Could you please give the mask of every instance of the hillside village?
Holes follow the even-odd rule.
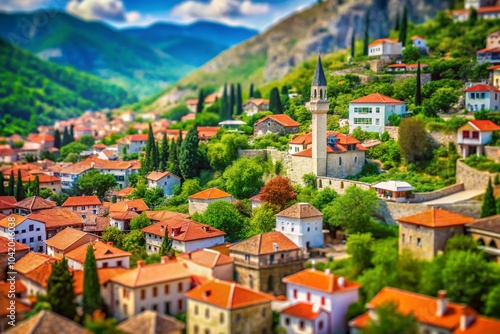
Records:
[[[385,38],[370,38],[367,12],[364,35],[353,33],[347,50],[318,55],[293,69],[280,80],[257,86],[250,82],[199,85],[163,110],[140,109],[145,102],[86,113],[38,127],[36,133],[8,133],[0,139],[0,332],[13,333],[334,333],[498,333],[500,326],[500,10],[495,1],[464,1],[464,8],[441,12],[419,25],[408,20],[408,7],[398,14],[397,24]]]

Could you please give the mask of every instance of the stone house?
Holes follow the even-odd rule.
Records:
[[[30,251],[45,252],[46,229],[44,223],[30,217],[13,214],[0,220],[0,236],[11,238],[12,231],[14,231],[15,235],[14,241],[21,243],[29,247]]]
[[[178,255],[177,259],[185,264],[188,270],[194,275],[203,277],[209,279],[219,279],[228,281],[232,281],[234,278],[234,258],[212,249],[205,248],[194,251]]]
[[[438,208],[432,208],[432,209],[409,216],[398,218],[399,228],[399,253],[408,248],[416,258],[427,260],[432,260],[437,253],[444,250],[444,247],[448,239],[457,234],[464,234],[466,224],[473,223],[476,219]]]
[[[381,38],[383,39],[378,39],[369,44],[368,49],[368,56],[372,57],[377,56],[383,59],[393,57],[398,57],[402,55],[402,44],[396,40],[391,39],[387,38]]]
[[[86,245],[93,241],[99,240],[99,237],[96,235],[88,233],[68,227],[67,228],[58,233],[51,238],[45,241],[47,249],[47,254],[54,257],[62,257],[73,250],[83,245]]]
[[[259,136],[271,133],[276,134],[283,136],[290,134],[294,134],[299,132],[300,124],[287,115],[285,114],[281,114],[277,115],[272,115],[266,116],[257,121],[254,125],[254,136]]]
[[[314,247],[322,247],[324,243],[323,228],[323,214],[309,203],[298,203],[276,214],[276,231],[280,232],[289,239],[296,245],[301,248],[308,249]]]
[[[500,89],[496,88],[492,86],[481,84],[476,84],[476,85],[469,87],[465,89],[465,96],[466,110],[471,111],[490,110],[498,113],[500,106]]]
[[[248,288],[259,291],[272,293],[276,295],[282,295],[286,293],[286,289],[285,285],[282,281],[283,277],[304,269],[304,262],[309,258],[308,253],[299,247],[290,239],[280,232],[270,232],[261,234],[240,242],[230,247],[230,256],[234,259],[235,271],[235,281]]]
[[[181,182],[181,178],[167,171],[163,172],[152,171],[147,177],[147,183],[148,189],[159,187],[163,190],[164,194],[165,195],[169,196],[173,194],[173,186],[180,186]]]
[[[485,153],[484,148],[492,140],[494,131],[500,131],[500,126],[489,120],[471,120],[457,129],[457,144],[461,147],[462,156],[465,158],[472,154],[479,156]]]
[[[216,201],[222,200],[227,202],[232,203],[233,197],[229,194],[219,189],[215,188],[210,188],[192,195],[188,197],[189,209],[189,214],[197,213],[201,214],[207,209],[208,205]]]
[[[243,109],[247,116],[250,117],[260,112],[267,111],[269,110],[269,99],[255,98],[250,98],[250,99],[246,101],[243,105]]]
[[[187,313],[187,334],[204,333],[221,333],[225,334],[238,333],[246,334],[261,333],[272,333],[272,313],[271,304],[272,298],[267,295],[244,287],[236,283],[219,280],[212,280],[197,287],[186,293],[188,306]]]
[[[81,196],[77,196],[69,197],[60,207],[66,208],[80,214],[83,219],[87,220],[87,219],[91,220],[101,214],[102,210],[102,204],[98,197],[95,195],[88,196],[85,195]]]
[[[466,233],[472,237],[480,246],[484,247],[484,251],[489,254],[490,254],[492,258],[496,258],[496,261],[500,263],[500,252],[498,249],[500,245],[500,215],[492,216],[480,219],[472,223],[466,225]]]

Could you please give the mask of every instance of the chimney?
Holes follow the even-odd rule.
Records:
[[[439,292],[438,290],[437,303],[437,311],[436,313],[438,317],[441,317],[446,313],[448,300],[447,296],[447,292],[444,290],[440,290]]]
[[[192,258],[192,254],[190,251],[188,254],[188,258],[191,259]]]
[[[113,246],[113,242],[112,241],[108,241],[110,242],[107,242],[107,245],[112,247]]]
[[[343,288],[344,286],[345,288],[345,278],[341,276],[341,277],[338,278],[337,282],[339,287]]]
[[[331,272],[330,268],[326,268],[328,269],[325,269],[325,273],[326,275],[330,275],[331,273]]]
[[[211,294],[211,290],[208,290],[204,292],[204,298],[208,298]]]
[[[311,270],[313,270],[314,272],[315,268],[315,260],[312,260],[311,263]]]
[[[169,257],[167,256],[161,256],[161,264],[164,264],[168,263],[169,259]]]
[[[137,261],[137,267],[140,268],[144,266],[145,262],[141,260],[142,261]]]
[[[164,225],[159,225],[161,226],[161,230],[159,230],[163,232],[164,230]]]
[[[279,250],[279,246],[278,243],[273,243],[273,247],[275,252],[277,252]]]

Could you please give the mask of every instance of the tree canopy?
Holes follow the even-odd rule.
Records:
[[[262,189],[260,193],[260,199],[265,202],[275,205],[281,210],[285,208],[290,202],[297,198],[297,195],[291,183],[290,179],[282,176],[276,176],[267,182]]]
[[[243,219],[234,205],[225,201],[216,201],[209,204],[202,216],[202,222],[226,233],[226,241],[233,242],[239,240],[241,236],[244,225]]]
[[[86,173],[81,176],[78,180],[76,185],[77,189],[80,194],[91,195],[95,195],[101,198],[105,196],[106,192],[116,187],[117,183],[114,175],[110,174],[105,174],[95,169],[93,169]]]

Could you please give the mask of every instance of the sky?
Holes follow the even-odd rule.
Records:
[[[146,26],[158,21],[167,21],[181,23],[188,23],[201,20],[208,20],[233,25],[245,26],[261,30],[265,29],[274,23],[296,11],[309,6],[318,0],[0,0],[0,10],[11,12],[28,11],[45,8],[59,9],[84,19],[104,21],[116,27],[129,26]]]

